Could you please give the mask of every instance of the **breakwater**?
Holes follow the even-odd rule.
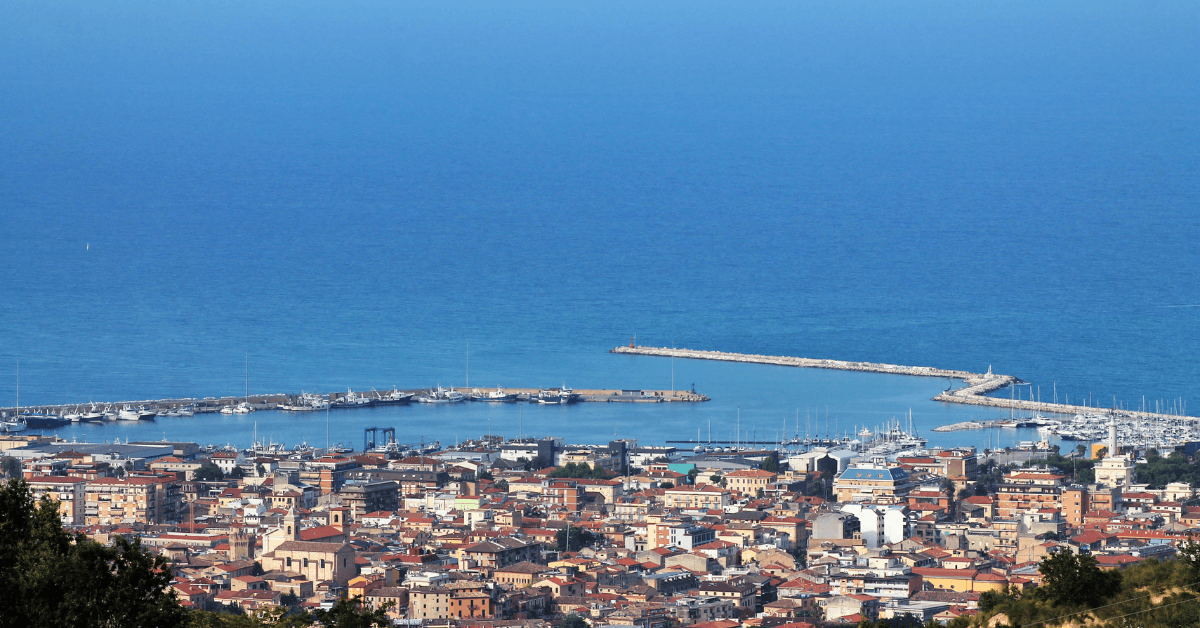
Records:
[[[255,410],[268,410],[275,409],[282,404],[294,403],[300,395],[284,393],[270,393],[233,396],[198,398],[179,398],[92,402],[73,404],[64,404],[21,406],[20,412],[27,413],[58,415],[82,409],[95,408],[99,409],[142,408],[158,411],[166,411],[186,407],[198,413],[217,412],[224,407],[246,402]],[[577,402],[608,403],[647,403],[700,402],[709,401],[709,397],[691,390],[611,389],[573,389]],[[507,392],[515,394],[518,402],[535,402],[541,388],[504,388]],[[377,400],[394,391],[388,390],[381,392],[373,389],[357,393],[369,399]],[[331,392],[325,395],[331,402],[347,397],[348,392]],[[427,389],[401,389],[397,392],[417,395],[426,393]],[[465,394],[482,391],[485,395],[490,389],[462,388],[457,390]],[[0,414],[9,414],[16,411],[16,407],[0,407]],[[489,403],[485,401],[466,400],[462,403]],[[334,406],[334,412],[346,409]]]
[[[1196,420],[1196,417],[1131,410],[1104,409],[1096,407],[986,396],[1003,388],[1024,382],[1015,376],[992,373],[991,368],[985,373],[917,366],[780,356],[776,356],[658,347],[621,346],[611,349],[610,353],[776,365],[783,366],[890,374],[962,380],[964,386],[943,392],[934,397],[933,401],[1044,413],[1069,415],[1095,413],[1124,418],[1155,420]]]

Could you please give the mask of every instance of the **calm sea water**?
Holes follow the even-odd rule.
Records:
[[[1200,283],[1200,8],[1193,2],[1019,2],[985,7],[952,2],[674,3],[550,3],[82,2],[17,0],[0,9],[0,292],[0,404],[12,404],[19,357],[22,403],[240,394],[247,357],[254,392],[463,383],[468,339],[472,382],[491,385],[670,386],[665,361],[604,354],[636,334],[639,343],[1008,372],[1065,396],[1123,403],[1197,397]],[[676,362],[676,378],[715,398],[703,406],[525,408],[526,431],[579,437],[692,435],[712,418],[727,433],[736,411],[763,431],[828,405],[842,430],[907,412],[926,427],[983,413],[925,402],[944,381]],[[349,419],[339,441],[356,442],[363,423],[393,424],[411,439],[479,435],[489,416],[515,434],[519,409],[399,409]],[[253,416],[99,428],[107,439],[137,429],[212,442],[250,438]],[[324,421],[314,417],[279,424],[277,439],[324,442]]]

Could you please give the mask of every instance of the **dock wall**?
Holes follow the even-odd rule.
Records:
[[[669,348],[620,346],[613,349],[609,353],[777,365],[785,366],[956,379],[962,380],[965,386],[940,393],[932,399],[941,402],[1058,414],[1071,414],[1096,413],[1128,418],[1163,420],[1177,419],[1196,420],[1195,417],[1127,410],[1107,410],[1103,408],[991,397],[985,395],[1011,385],[1025,383],[1018,378],[1010,375],[994,374],[990,371],[983,373],[927,367],[782,356],[774,356]]]

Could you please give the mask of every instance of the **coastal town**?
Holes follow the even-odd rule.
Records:
[[[72,443],[28,433],[0,438],[6,474],[22,476],[34,492],[56,501],[64,525],[104,544],[118,536],[133,537],[174,565],[171,587],[186,608],[252,613],[273,607],[330,608],[337,600],[360,598],[367,608],[383,608],[395,625],[557,627],[569,616],[592,626],[793,628],[909,616],[942,624],[978,613],[981,594],[1039,587],[1039,561],[1057,549],[1094,556],[1102,568],[1115,570],[1172,555],[1200,518],[1189,482],[1139,483],[1133,468],[1140,452],[1122,450],[1113,428],[1107,447],[1093,447],[1089,483],[1049,466],[999,467],[971,448],[912,450],[888,459],[823,445],[783,459],[776,450],[742,448],[695,452],[619,439],[601,445],[571,445],[558,438],[506,440],[489,436],[442,450],[327,451],[208,450],[186,442]]]

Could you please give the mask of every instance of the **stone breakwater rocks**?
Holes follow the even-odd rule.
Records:
[[[1113,413],[1100,408],[1014,399],[1007,399],[985,396],[990,393],[1011,385],[1025,383],[1015,376],[994,374],[989,369],[987,374],[927,367],[780,356],[773,356],[671,348],[639,347],[622,346],[612,349],[610,353],[724,361],[890,374],[957,379],[963,380],[964,387],[945,391],[934,397],[934,401],[1058,414]],[[1192,417],[1125,410],[1114,413],[1121,417],[1167,420],[1173,419],[1196,420]]]

